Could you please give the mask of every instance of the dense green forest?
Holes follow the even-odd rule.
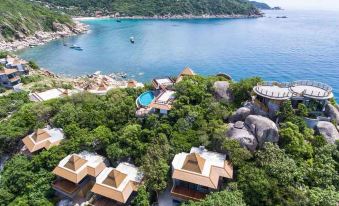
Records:
[[[33,34],[36,31],[53,31],[53,22],[69,25],[73,24],[71,18],[67,16],[38,5],[25,0],[0,0],[0,39],[10,40],[14,38],[19,38]]]
[[[47,2],[55,6],[59,6],[67,8],[64,11],[74,15],[94,15],[95,11],[101,11],[105,14],[112,14],[119,13],[124,16],[134,16],[138,15],[143,16],[166,15],[181,15],[188,14],[197,15],[208,14],[215,15],[234,14],[251,15],[260,13],[252,4],[247,1],[241,0],[175,0],[177,1],[169,0],[142,0],[144,1],[136,0],[43,0],[43,2]]]
[[[255,7],[259,9],[268,10],[272,9],[268,4],[260,2],[254,1],[250,1],[250,3],[252,3]]]
[[[51,172],[61,159],[71,153],[86,150],[93,151],[108,158],[113,167],[120,160],[126,157],[131,157],[131,161],[142,169],[145,174],[145,184],[139,190],[137,197],[132,201],[133,205],[147,206],[156,200],[156,194],[164,190],[170,182],[170,167],[173,156],[180,152],[188,152],[192,146],[205,145],[209,150],[227,153],[234,166],[234,179],[226,185],[220,192],[214,193],[201,202],[189,202],[184,204],[189,206],[232,205],[308,205],[335,206],[339,201],[339,156],[338,145],[327,144],[323,137],[315,135],[312,129],[308,129],[302,119],[303,112],[294,111],[288,101],[283,107],[279,115],[281,123],[279,132],[281,139],[278,144],[266,143],[263,148],[253,153],[240,146],[239,142],[226,138],[227,117],[245,101],[249,99],[251,90],[261,78],[253,78],[230,84],[235,102],[223,103],[214,98],[213,83],[217,80],[225,80],[220,77],[196,77],[186,78],[175,86],[177,91],[173,109],[167,117],[154,114],[142,119],[135,117],[136,106],[135,100],[148,86],[143,89],[114,89],[104,96],[97,96],[85,93],[41,103],[29,103],[26,93],[19,93],[0,98],[1,109],[0,114],[0,156],[8,153],[12,156],[6,163],[4,169],[0,174],[0,205],[44,206],[56,204],[56,200],[51,185],[55,177]],[[22,137],[47,124],[63,128],[67,138],[61,145],[31,156],[17,154]]]

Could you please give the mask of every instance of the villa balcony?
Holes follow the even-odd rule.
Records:
[[[55,190],[63,195],[67,196],[68,197],[72,198],[76,195],[78,190],[80,189],[80,185],[78,184],[76,184],[65,179],[61,179],[61,178],[53,182],[52,187]]]
[[[171,194],[172,196],[181,200],[189,200],[198,201],[205,198],[206,196],[206,194],[198,191],[189,189],[181,186],[173,186],[171,190]]]

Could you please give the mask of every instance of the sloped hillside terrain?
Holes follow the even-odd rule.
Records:
[[[74,24],[72,20],[69,16],[61,14],[44,7],[22,0],[0,0],[0,39],[7,40],[20,39],[33,34],[37,31],[55,31],[58,29],[56,25],[63,25],[71,28]]]
[[[50,4],[50,6],[59,7],[57,8],[63,7],[65,12],[67,12],[73,15],[84,15],[82,16],[94,15],[96,11],[100,11],[106,14],[113,14],[118,13],[124,16],[153,16],[158,15],[163,16],[167,15],[171,16],[176,15],[257,15],[260,13],[250,2],[243,0],[175,0],[177,1],[169,0],[146,0],[142,1],[138,0],[42,0],[42,1]]]

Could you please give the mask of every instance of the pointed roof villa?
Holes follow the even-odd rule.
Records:
[[[204,147],[198,147],[200,148],[193,147],[189,153],[180,153],[175,156],[172,162],[173,171],[172,176],[173,179],[181,180],[187,182],[192,183],[214,189],[219,189],[219,181],[220,177],[223,177],[231,179],[233,178],[233,168],[230,162],[226,159],[226,155],[214,152],[207,151]],[[174,187],[171,193],[175,192]]]
[[[46,128],[42,129],[37,129],[37,131],[27,136],[22,140],[25,145],[30,152],[32,153],[39,150],[44,148],[47,149],[51,148],[52,146],[56,146],[60,144],[60,143],[64,138],[64,134],[62,130],[63,129],[56,128],[52,129]]]
[[[105,168],[100,175],[96,178],[96,182],[93,188],[92,187],[92,192],[121,203],[126,203],[133,192],[137,191],[138,187],[142,180],[143,176],[139,171],[139,169],[133,165],[125,162],[119,164],[117,168]]]
[[[58,166],[53,170],[53,173],[58,176],[68,180],[74,183],[78,183],[84,178],[88,175],[95,177],[99,175],[106,167],[105,162],[104,164],[105,158],[101,156],[94,153],[90,153],[86,151],[84,151],[78,154],[73,154],[69,155],[59,162]]]
[[[187,155],[182,168],[183,169],[185,170],[194,172],[199,173],[201,174],[203,170],[205,162],[205,159],[200,156],[200,155],[196,153],[192,153],[188,155]]]
[[[185,67],[182,71],[178,76],[176,82],[177,83],[181,81],[182,81],[182,79],[186,76],[194,76],[196,75],[194,71],[190,68],[189,67]]]

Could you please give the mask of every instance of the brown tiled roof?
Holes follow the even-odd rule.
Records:
[[[104,179],[103,184],[117,188],[118,188],[121,183],[127,176],[127,175],[115,169],[113,169],[109,174],[105,180]]]
[[[199,154],[195,153],[190,153],[192,154],[187,155],[184,163],[182,169],[201,174],[205,163],[205,159],[200,156]]]
[[[87,162],[87,160],[85,160],[76,155],[72,155],[68,161],[65,165],[64,167],[74,171],[78,170],[79,168]]]
[[[0,73],[7,74],[7,75],[10,74],[15,73],[18,71],[15,69],[0,69]]]
[[[65,90],[59,90],[63,93],[59,96],[68,96],[69,94],[69,93],[68,89],[63,89]]]
[[[132,88],[137,86],[137,82],[135,80],[131,80],[129,81],[128,82],[127,87]]]
[[[183,70],[180,74],[180,76],[185,76],[183,75],[192,76],[196,74],[192,71],[194,70],[192,70],[188,67],[184,68]]]
[[[107,90],[107,87],[104,82],[101,82],[101,83],[98,88],[98,91],[103,91]]]
[[[32,135],[32,139],[36,142],[40,142],[47,139],[51,137],[48,132],[47,132],[43,129],[39,129]]]

